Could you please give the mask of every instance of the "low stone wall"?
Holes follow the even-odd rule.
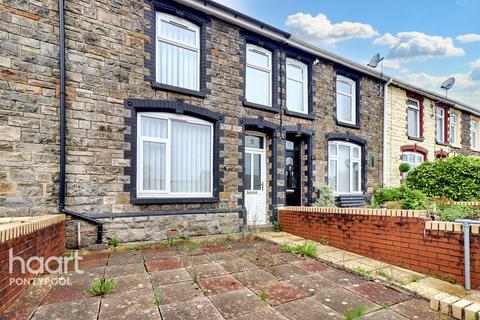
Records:
[[[103,222],[103,241],[106,243],[109,237],[114,236],[118,237],[122,243],[130,242],[153,241],[161,241],[166,239],[168,234],[175,234],[179,237],[189,237],[231,233],[240,231],[243,224],[243,212],[230,211],[226,210],[225,211],[211,212],[188,214],[135,215],[127,217],[108,217],[96,216],[97,219]],[[86,222],[72,219],[68,222],[66,240],[67,248],[73,248],[84,247],[95,243],[97,238],[97,227]],[[80,247],[78,244],[78,224],[80,221]]]
[[[17,221],[7,224],[0,225],[2,229],[0,233],[2,239],[0,243],[0,314],[2,314],[6,309],[16,298],[27,285],[21,282],[22,279],[29,279],[35,275],[29,273],[23,274],[20,262],[16,261],[12,264],[12,273],[10,273],[9,266],[10,256],[15,257],[21,257],[24,262],[33,257],[45,258],[61,255],[65,249],[65,219],[64,215],[51,215],[44,217],[37,217],[32,221],[29,222],[28,218],[23,219],[19,218]],[[37,269],[39,266],[38,262],[31,263],[32,269]],[[19,280],[12,283],[11,279]]]
[[[460,224],[431,221],[426,211],[373,209],[308,208],[301,207],[288,207],[279,209],[279,217],[281,225],[283,231],[319,242],[326,241],[331,246],[350,251],[368,257],[426,274],[435,275],[452,282],[464,283],[463,228]],[[470,240],[471,252],[471,276],[472,288],[480,287],[480,236],[478,227],[472,227],[472,232]]]

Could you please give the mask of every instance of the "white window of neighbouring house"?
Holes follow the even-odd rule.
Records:
[[[356,125],[356,82],[349,78],[337,74],[336,81],[336,96],[337,120],[344,123]]]
[[[421,164],[424,160],[424,156],[422,153],[414,152],[403,152],[402,158],[402,162],[404,163],[408,163],[410,166],[410,170],[414,169],[417,166]]]
[[[247,44],[246,49],[246,78],[245,97],[248,102],[254,103],[267,106],[271,106],[272,94],[271,90],[272,86],[272,53],[265,49],[251,44]]]
[[[286,91],[287,109],[293,111],[303,113],[308,113],[308,69],[307,65],[297,60],[293,59],[287,58],[286,63]]]
[[[157,12],[157,18],[156,33],[157,37],[156,56],[156,81],[159,83],[191,90],[199,90],[200,66],[200,30],[199,26],[178,17],[163,13]]]
[[[436,142],[443,143],[445,143],[445,129],[446,131],[445,124],[445,110],[442,108],[436,108],[435,115],[436,113]]]
[[[457,144],[457,121],[458,121],[456,113],[452,113],[451,112],[449,121],[450,125],[450,134],[449,136],[450,144],[455,145]]]
[[[212,197],[213,167],[213,123],[187,116],[165,113],[139,113],[137,120],[137,197]]]
[[[329,184],[335,194],[342,194],[361,193],[361,178],[362,174],[361,169],[361,147],[354,144],[343,142],[329,142],[329,147],[328,178]]]
[[[408,131],[408,136],[411,137],[416,138],[420,138],[420,104],[418,100],[414,99],[408,99],[408,112],[407,116],[408,124],[407,123]]]
[[[478,149],[478,122],[476,121],[471,121],[471,127],[470,125],[471,133],[471,147],[475,149]]]

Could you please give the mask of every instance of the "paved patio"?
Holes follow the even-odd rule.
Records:
[[[62,286],[31,285],[7,311],[1,319],[162,319],[166,320],[207,319],[264,320],[307,319],[357,319],[345,316],[355,310],[362,309],[364,315],[358,319],[382,320],[389,319],[450,319],[429,309],[428,303],[378,283],[367,281],[357,276],[329,266],[310,258],[303,258],[287,253],[282,253],[279,246],[271,243],[252,239],[233,239],[219,238],[214,242],[205,242],[200,245],[188,243],[168,248],[163,245],[155,248],[137,250],[85,252],[80,267],[85,270],[84,274],[65,274],[50,276],[69,280],[70,285]],[[102,297],[87,297],[83,292],[93,280],[103,276],[116,281],[117,285],[114,290]]]

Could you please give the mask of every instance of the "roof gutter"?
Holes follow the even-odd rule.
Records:
[[[60,159],[59,182],[59,211],[72,217],[95,224],[97,227],[97,243],[101,245],[103,238],[103,223],[100,221],[82,214],[65,209],[66,179],[66,78],[65,55],[65,30],[64,7],[64,0],[58,0],[59,18],[59,30],[60,64],[60,120]]]

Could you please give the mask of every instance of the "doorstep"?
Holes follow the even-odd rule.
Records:
[[[461,286],[452,284],[448,282],[423,274],[373,259],[340,249],[309,240],[286,232],[271,232],[261,232],[257,234],[258,237],[270,242],[278,244],[283,244],[287,243],[296,244],[307,242],[315,244],[318,249],[316,258],[321,261],[338,268],[348,270],[370,279],[380,281],[385,281],[402,290],[405,290],[430,301],[431,308],[451,316],[455,319],[477,320],[480,314],[480,292],[476,291],[467,291]]]

